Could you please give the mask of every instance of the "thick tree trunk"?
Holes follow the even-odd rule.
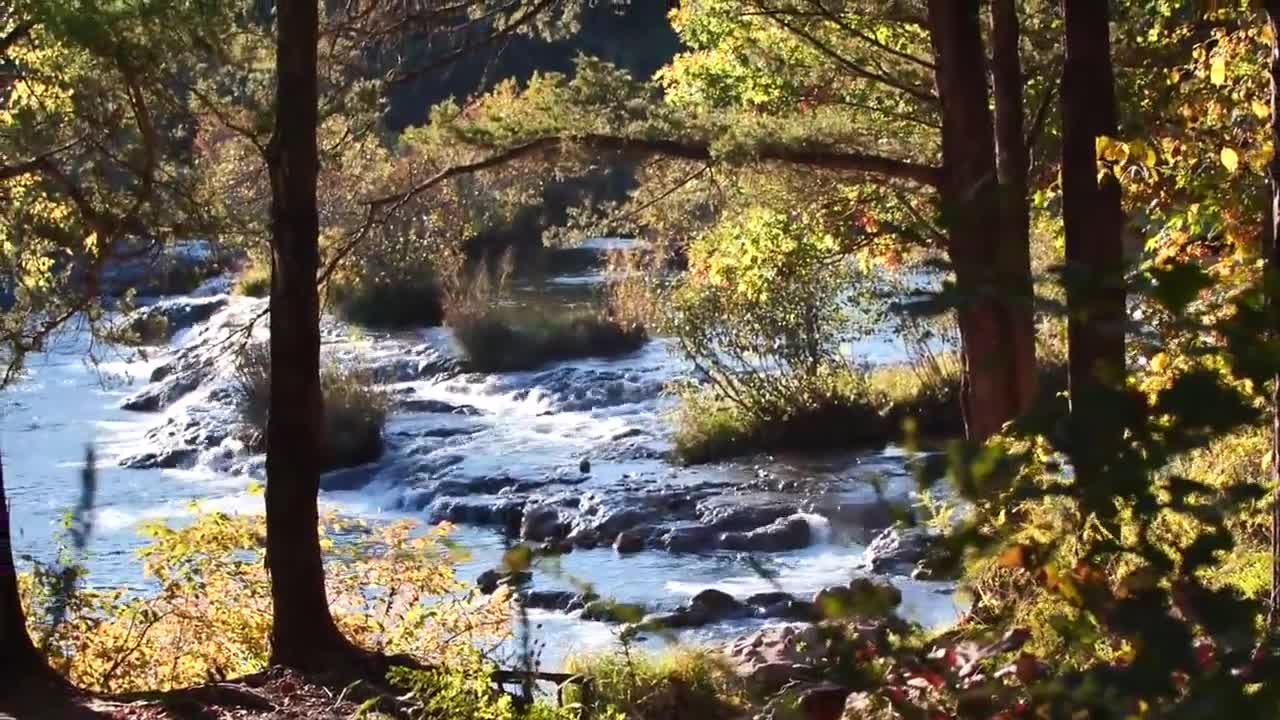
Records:
[[[29,635],[17,583],[17,576],[11,544],[10,520],[4,482],[3,462],[0,458],[0,670],[0,698],[4,698],[36,679],[43,681],[54,680],[55,676]]]
[[[1108,2],[1097,0],[1062,0],[1066,31],[1066,60],[1063,79],[1062,119],[1063,123],[1063,212],[1065,229],[1069,351],[1069,378],[1072,418],[1073,458],[1077,475],[1086,481],[1105,469],[1120,443],[1120,430],[1110,419],[1116,416],[1114,401],[1123,384],[1125,360],[1125,308],[1123,230],[1124,221],[1119,181],[1108,171],[1099,178],[1096,139],[1116,134],[1118,114],[1110,47]]]
[[[1030,154],[1025,133],[1024,78],[1020,54],[1021,33],[1016,0],[991,0],[992,73],[994,96],[997,175],[1000,187],[1002,244],[999,253],[999,266],[1016,303],[1011,309],[1014,336],[1012,353],[1020,360],[1020,371],[1016,374],[1021,410],[1026,411],[1037,396],[1039,379],[1034,367],[1036,360],[1033,286],[1030,251],[1030,198],[1028,177],[1030,166]]]
[[[1271,134],[1273,153],[1269,166],[1269,187],[1270,195],[1264,251],[1271,292],[1275,294],[1280,273],[1280,0],[1266,0],[1265,5],[1272,36],[1272,41],[1269,71],[1271,86]],[[1271,539],[1272,575],[1268,624],[1273,632],[1280,624],[1280,374],[1273,380],[1271,462],[1270,473],[1273,490]],[[1268,297],[1274,332],[1280,333],[1280,297]]]
[[[267,434],[267,563],[271,574],[273,603],[272,662],[304,669],[326,665],[348,647],[332,620],[327,601],[318,528],[318,490],[324,431],[323,408],[319,374],[319,301],[316,280],[319,261],[317,192],[318,160],[317,0],[281,0],[276,4],[278,25],[276,123],[267,154],[272,190],[271,216],[272,274],[270,327],[271,393]]]
[[[938,68],[937,83],[943,110],[943,155],[944,175],[941,192],[951,260],[963,302],[958,309],[964,367],[964,409],[967,433],[972,440],[985,440],[1031,405],[1036,372],[1033,339],[1030,335],[1031,309],[1023,293],[1029,284],[1029,270],[1013,269],[1020,251],[1009,251],[1014,236],[1002,232],[1002,215],[995,159],[994,130],[979,16],[979,0],[929,0],[928,20]]]

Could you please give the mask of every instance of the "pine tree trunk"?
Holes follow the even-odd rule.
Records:
[[[1280,0],[1266,0],[1265,5],[1272,36],[1272,43],[1269,70],[1271,86],[1271,135],[1273,153],[1269,166],[1269,183],[1270,199],[1264,249],[1267,272],[1272,283],[1270,287],[1274,294],[1276,278],[1280,273]],[[1280,374],[1273,380],[1271,464],[1270,471],[1273,490],[1271,539],[1272,569],[1271,591],[1268,624],[1273,632],[1280,624]],[[1280,332],[1280,298],[1270,297],[1268,301],[1272,314],[1273,332]]]
[[[0,460],[0,669],[0,698],[6,697],[12,692],[22,689],[35,678],[44,681],[57,679],[30,637],[17,583],[17,577],[11,543],[10,519],[4,481],[2,457]]]
[[[1020,268],[1023,249],[1011,248],[1016,234],[1004,232],[995,157],[994,129],[979,16],[979,0],[929,0],[928,20],[938,68],[937,83],[943,111],[942,151],[945,176],[941,192],[951,260],[962,301],[957,310],[962,340],[964,411],[967,435],[974,440],[985,440],[1031,405],[1036,373],[1031,309],[1023,293],[1030,283],[1029,270]]]
[[[317,187],[319,164],[317,142],[318,108],[317,48],[318,36],[318,0],[279,0],[276,6],[278,26],[276,124],[267,154],[272,191],[271,216],[272,276],[270,325],[271,391],[267,436],[267,563],[271,573],[273,605],[272,663],[307,669],[325,665],[347,647],[329,612],[318,532],[318,494],[324,423],[319,371],[319,300],[316,282],[319,261]]]
[[[1068,370],[1071,402],[1073,459],[1078,477],[1087,482],[1104,470],[1118,449],[1120,429],[1114,426],[1116,392],[1122,391],[1125,361],[1125,310],[1123,231],[1124,222],[1119,181],[1108,171],[1099,178],[1096,139],[1116,134],[1118,114],[1110,49],[1108,2],[1096,0],[1062,0],[1066,31],[1066,60],[1063,79],[1063,151],[1062,164],[1069,350]]]

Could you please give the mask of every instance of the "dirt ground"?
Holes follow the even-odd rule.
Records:
[[[122,696],[100,696],[49,683],[26,682],[7,698],[0,699],[0,718],[20,720],[191,720],[280,720],[300,718],[323,720],[343,720],[353,717],[368,694],[362,694],[353,687],[332,687],[309,680],[289,670],[272,669],[236,681],[213,684],[164,693]]]

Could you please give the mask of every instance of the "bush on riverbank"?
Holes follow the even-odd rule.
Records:
[[[262,298],[270,295],[271,285],[271,266],[269,260],[252,257],[238,275],[232,287],[233,294],[256,298]]]
[[[567,672],[583,674],[592,681],[592,692],[589,697],[574,696],[572,700],[582,703],[587,717],[596,718],[616,709],[630,720],[666,720],[670,718],[698,718],[702,720],[728,720],[751,715],[745,711],[748,705],[743,685],[722,667],[713,653],[704,650],[682,649],[659,654],[605,653],[569,658]]]
[[[353,283],[345,283],[334,286],[331,295],[332,305],[335,315],[345,322],[380,330],[399,330],[440,326],[444,319],[444,308],[441,290],[436,282],[429,277],[408,277],[394,280],[365,278]]]
[[[325,451],[322,460],[322,469],[331,470],[358,465],[377,460],[384,450],[382,433],[391,405],[391,397],[375,385],[365,372],[333,363],[326,363],[321,370],[321,382],[325,408]],[[236,379],[240,392],[242,418],[249,431],[250,446],[264,450],[270,398],[270,353],[266,344],[253,344],[246,347],[236,362]]]
[[[477,310],[470,309],[450,314],[449,323],[470,367],[478,372],[497,372],[533,369],[550,362],[589,357],[614,357],[639,350],[648,340],[647,330],[641,325],[626,325],[599,312],[585,311],[553,311],[536,308],[519,309],[494,306]]]
[[[268,665],[272,606],[269,575],[264,562],[265,516],[201,512],[180,528],[152,522],[142,530],[151,542],[140,552],[149,581],[146,592],[99,589],[84,581],[67,589],[61,567],[38,565],[19,579],[32,639],[47,653],[50,663],[78,687],[101,692],[157,691],[206,683],[212,678],[238,677],[264,669]],[[507,595],[484,596],[456,580],[445,528],[422,533],[409,521],[376,527],[327,515],[319,523],[325,550],[327,591],[335,621],[345,635],[360,646],[381,652],[410,654],[422,661],[451,667],[468,658],[472,647],[491,648],[510,633]],[[62,621],[53,627],[48,621],[61,611]],[[420,612],[424,602],[431,604],[431,613]]]
[[[961,436],[964,430],[959,401],[958,379],[939,386],[922,382],[908,366],[888,366],[868,371],[845,367],[827,371],[807,384],[804,393],[773,404],[746,404],[736,401],[723,389],[710,385],[687,390],[675,415],[675,452],[684,463],[697,464],[760,452],[791,450],[802,451],[877,448],[903,440],[907,422],[916,438],[930,439]]]

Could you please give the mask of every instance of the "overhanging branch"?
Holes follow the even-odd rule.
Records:
[[[596,134],[574,136],[549,136],[535,139],[473,162],[451,166],[429,177],[404,191],[365,201],[370,208],[376,210],[395,203],[401,203],[451,178],[495,168],[531,155],[567,146],[581,146],[600,151],[639,155],[661,155],[695,161],[711,161],[716,159],[708,143],[662,139],[648,139]],[[751,160],[804,166],[819,169],[863,173],[935,187],[941,184],[941,169],[933,166],[871,154],[834,150],[815,150],[783,146],[766,145],[755,149]]]

